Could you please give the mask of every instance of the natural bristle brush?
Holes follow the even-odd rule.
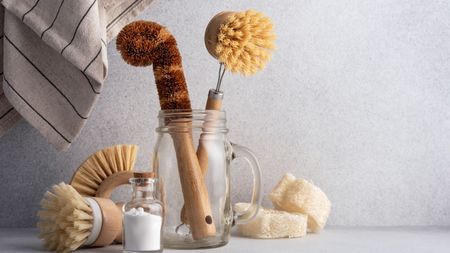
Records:
[[[109,245],[115,240],[121,240],[122,234],[122,214],[120,208],[109,199],[105,198],[95,198],[83,197],[71,186],[63,183],[53,186],[51,191],[46,192],[41,202],[41,209],[38,213],[39,220],[38,225],[40,232],[39,237],[44,240],[45,246],[49,251],[66,252],[73,251],[84,245],[89,246],[104,246]]]
[[[214,16],[207,26],[204,37],[205,45],[209,53],[220,62],[216,89],[210,89],[205,109],[208,110],[221,110],[224,93],[222,92],[221,87],[222,81],[226,70],[230,70],[233,73],[239,73],[246,76],[254,74],[258,71],[263,69],[270,59],[272,52],[275,47],[275,35],[273,31],[273,25],[270,18],[259,12],[252,10],[240,12],[222,12]],[[203,140],[204,135],[202,133],[197,151],[197,156],[204,176],[208,167],[208,155]],[[189,225],[189,221],[184,208],[181,215],[182,222]]]
[[[117,48],[126,62],[134,66],[146,66],[153,65],[153,70],[159,97],[160,105],[162,110],[184,109],[191,110],[191,106],[187,87],[182,67],[181,57],[175,39],[166,28],[154,22],[146,21],[137,21],[126,25],[118,35],[117,40]],[[171,133],[175,149],[184,202],[188,210],[188,219],[191,221],[190,226],[193,238],[197,240],[216,235],[216,231],[212,216],[212,213],[207,190],[202,174],[198,159],[196,155],[191,132],[175,132]],[[180,119],[174,119],[165,123],[168,125],[183,127],[186,129],[191,129],[186,120]]]
[[[133,176],[133,170],[137,155],[138,149],[137,145],[117,145],[105,148],[96,152],[87,158],[79,167],[75,172],[70,183],[81,195],[86,196],[109,198],[113,190],[118,186],[124,184],[128,184],[128,180]]]
[[[273,30],[273,25],[270,18],[259,12],[252,10],[248,10],[243,12],[222,12],[218,14],[211,20],[206,29],[205,34],[205,44],[208,52],[233,73],[240,73],[244,75],[251,75],[264,68],[267,63],[270,59],[272,52],[275,47],[275,36]]]
[[[216,88],[210,90],[206,107],[206,109],[219,110],[221,107],[221,101],[223,98],[223,94],[221,90],[221,85],[225,71],[229,70],[233,73],[240,73],[244,75],[251,75],[264,68],[267,63],[270,59],[272,52],[275,47],[275,35],[273,31],[273,25],[270,18],[259,12],[252,10],[248,10],[243,12],[222,12],[213,17],[207,26],[204,39],[206,48],[211,55],[218,60],[220,64],[218,78]]]
[[[189,95],[182,67],[182,60],[178,50],[175,38],[171,35],[169,31],[162,26],[154,22],[146,21],[136,21],[125,26],[119,34],[117,38],[117,49],[121,54],[123,59],[129,64],[135,66],[146,66],[153,65],[153,69],[159,98],[160,105],[162,110],[181,109],[191,109]]]
[[[214,16],[207,26],[204,39],[206,48],[211,55],[218,60],[220,64],[218,78],[216,88],[209,91],[208,97],[205,110],[220,110],[222,106],[223,94],[221,87],[222,82],[225,71],[229,70],[233,73],[240,73],[244,75],[250,75],[262,70],[270,59],[272,52],[275,47],[275,35],[273,31],[273,25],[270,18],[259,12],[252,10],[240,12],[222,12]],[[207,154],[200,143],[197,153],[204,174],[207,167]]]

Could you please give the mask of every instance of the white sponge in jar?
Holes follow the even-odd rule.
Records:
[[[323,191],[313,184],[304,179],[297,179],[292,174],[286,173],[281,180],[269,195],[269,197],[274,205],[275,209],[284,211],[304,214],[308,216],[308,229],[312,232],[319,232],[325,225],[329,215],[331,207],[331,203]]]

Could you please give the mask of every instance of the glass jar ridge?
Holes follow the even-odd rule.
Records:
[[[226,115],[225,111],[209,110],[160,110],[158,116],[159,124],[155,131],[158,133],[178,133],[182,132],[211,133],[228,133],[228,129],[226,127]]]

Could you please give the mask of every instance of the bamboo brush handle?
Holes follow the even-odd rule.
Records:
[[[122,230],[122,213],[121,211],[112,200],[104,198],[99,198],[95,197],[94,199],[98,204],[100,206],[102,218],[102,224],[100,233],[95,242],[90,246],[106,246],[111,244],[117,236]]]
[[[205,109],[208,110],[221,110],[223,98],[223,93],[219,91],[213,89],[209,91],[209,93]],[[202,175],[205,175],[208,168],[208,156],[207,151],[201,140],[202,140],[203,133],[200,137],[200,140],[199,145],[197,151],[197,155],[200,165],[202,171]]]
[[[133,177],[133,171],[123,171],[114,174],[105,179],[100,185],[97,191],[95,196],[97,197],[106,198],[110,198],[112,191],[117,187],[121,185],[127,184],[129,183],[129,179]]]
[[[207,101],[205,109],[208,110],[221,110],[223,98],[223,94],[222,92],[211,89],[209,92]],[[203,143],[201,142],[203,134],[201,134],[200,138],[199,145],[196,152],[199,163],[203,177],[206,173],[208,168],[208,155],[207,150]],[[190,224],[186,208],[183,206],[180,217],[182,222],[185,224]]]
[[[120,230],[116,236],[114,240],[114,241],[118,243],[122,243],[123,236],[122,238],[123,229],[120,229]],[[122,219],[123,221],[122,209],[124,205],[124,203],[123,202],[119,202],[115,204],[117,208],[121,213],[121,218],[120,216],[121,223],[123,226]]]
[[[214,236],[216,232],[214,221],[212,214],[206,185],[203,179],[202,171],[195,152],[191,133],[187,132],[178,132],[172,134],[177,160],[179,173],[183,195],[186,209],[186,217],[190,222],[189,224],[191,229],[192,235],[195,240],[202,239],[210,236]],[[188,123],[178,122],[172,122],[169,124],[177,124],[177,127],[188,129],[190,129],[190,125]]]

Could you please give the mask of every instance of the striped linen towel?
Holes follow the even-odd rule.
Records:
[[[85,124],[101,91],[107,72],[107,43],[115,37],[122,27],[128,23],[153,1],[150,0],[20,0],[3,0],[0,9],[0,45],[3,49],[0,53],[0,72],[3,76],[3,84],[0,88],[0,137],[23,117],[41,133],[58,150],[66,150],[78,135]]]

